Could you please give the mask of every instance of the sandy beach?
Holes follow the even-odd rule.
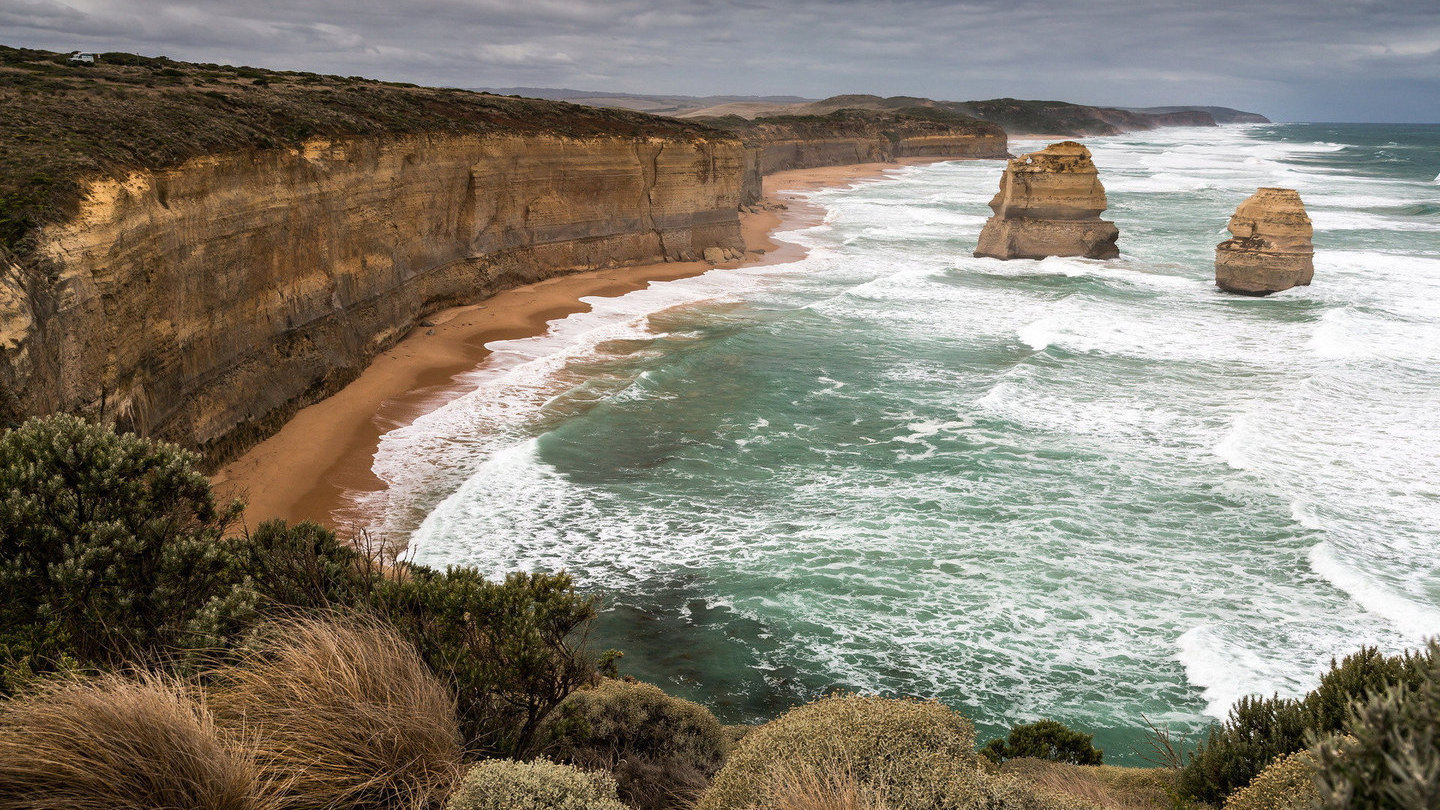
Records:
[[[377,356],[357,379],[327,399],[299,411],[281,430],[220,470],[212,479],[220,496],[246,500],[245,525],[252,528],[267,519],[312,520],[342,532],[360,528],[335,514],[349,503],[345,493],[378,491],[385,485],[370,469],[381,436],[463,392],[455,377],[476,368],[488,356],[487,343],[543,334],[551,321],[590,308],[581,298],[620,296],[653,283],[702,274],[713,267],[705,262],[673,262],[580,272],[508,290],[475,304],[434,313],[428,320],[434,327],[419,327],[389,350]],[[934,162],[938,159],[915,159],[897,163],[873,163],[782,172],[765,177],[765,211],[740,214],[747,257],[726,267],[784,263],[804,257],[800,246],[772,239],[777,231],[794,229],[818,220],[822,212],[795,196],[815,189],[843,186],[878,177],[898,165]]]

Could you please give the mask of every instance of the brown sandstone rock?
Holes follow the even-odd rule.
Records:
[[[1104,190],[1087,147],[1072,141],[1064,141],[1009,161],[997,194],[990,204],[995,214],[985,223],[974,255],[1002,259],[1071,256],[1105,259],[1118,257],[1118,230],[1113,223],[1099,219],[1099,215],[1107,206]]]
[[[1234,237],[1217,245],[1215,266],[1217,287],[1238,294],[1261,296],[1298,286],[1310,285],[1313,275],[1313,227],[1297,192],[1291,189],[1262,188],[1238,206],[1227,227]]]

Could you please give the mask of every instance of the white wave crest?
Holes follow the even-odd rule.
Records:
[[[1432,606],[1422,604],[1394,590],[1359,568],[1345,562],[1329,542],[1325,541],[1313,546],[1308,554],[1311,567],[1316,573],[1347,594],[1368,611],[1384,617],[1400,632],[1411,639],[1418,641],[1440,634],[1440,611]]]

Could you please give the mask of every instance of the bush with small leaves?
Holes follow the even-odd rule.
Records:
[[[667,694],[656,686],[632,681],[606,679],[596,686],[575,692],[553,711],[542,728],[540,750],[557,761],[592,770],[608,770],[617,780],[620,798],[629,806],[649,810],[690,806],[722,764],[729,745],[724,729],[708,708]]]
[[[462,732],[469,750],[490,757],[525,757],[531,752],[540,724],[556,706],[578,688],[597,680],[597,664],[586,651],[587,634],[596,612],[596,599],[577,593],[568,574],[516,573],[499,583],[488,581],[473,569],[453,567],[443,572],[412,564],[397,576],[384,579],[375,593],[374,609],[417,647],[424,660],[436,671],[444,673],[457,694]]]
[[[1300,701],[1279,697],[1263,698],[1251,696],[1243,698],[1232,707],[1229,717],[1222,726],[1212,727],[1207,738],[1181,773],[1181,789],[1189,797],[1219,805],[1235,790],[1247,784],[1268,764],[1278,757],[1303,749],[1306,745],[1307,723]]]
[[[365,606],[370,601],[383,571],[382,561],[339,539],[332,531],[311,522],[288,525],[283,520],[269,520],[236,542],[242,569],[259,599],[261,608],[289,612],[312,612]]]
[[[1012,726],[1008,738],[991,740],[980,752],[996,764],[1012,758],[1028,757],[1056,762],[1064,762],[1079,765],[1101,765],[1104,752],[1094,747],[1092,735],[1073,730],[1058,722],[1050,720],[1041,720],[1035,723]]]
[[[1248,783],[1275,758],[1305,749],[1312,739],[1346,731],[1349,706],[1385,692],[1398,684],[1417,684],[1426,660],[1425,655],[1384,656],[1376,648],[1364,648],[1339,662],[1332,661],[1330,670],[1323,676],[1316,688],[1300,700],[1250,697],[1240,700],[1223,726],[1213,729],[1182,773],[1182,790],[1191,797],[1218,804],[1234,791]]]
[[[1431,810],[1440,806],[1440,643],[1432,641],[1425,655],[1413,658],[1413,681],[1399,684],[1363,702],[1353,703],[1346,724],[1348,738],[1321,742],[1316,749],[1320,807],[1328,810]]]
[[[446,810],[629,810],[617,799],[615,784],[609,776],[539,759],[527,762],[492,760],[475,765],[466,775],[446,806]]]
[[[39,672],[53,661],[70,658],[83,665],[104,665],[168,655],[177,649],[223,644],[252,611],[254,598],[237,573],[234,546],[223,538],[226,529],[238,514],[239,504],[218,504],[207,478],[196,469],[198,457],[177,447],[89,424],[70,415],[33,419],[0,435],[0,629],[0,649]]]

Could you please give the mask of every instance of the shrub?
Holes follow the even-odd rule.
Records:
[[[1320,806],[1329,810],[1367,810],[1371,808],[1440,808],[1440,645],[1432,641],[1425,659],[1412,658],[1414,683],[1403,683],[1352,707],[1346,723],[1350,738],[1318,744],[1316,754]]]
[[[67,679],[54,681],[0,705],[0,805],[13,810],[153,810],[157,808],[192,808],[196,810],[271,810],[278,807],[274,797],[266,793],[253,754],[222,739],[210,714],[176,682],[153,677],[136,681],[112,675],[89,680]]]
[[[587,769],[607,770],[616,778],[620,797],[627,805],[645,810],[690,806],[722,764],[728,745],[723,727],[709,710],[698,704],[668,695],[657,687],[643,683],[606,679],[594,688],[582,689],[569,696],[548,718],[541,730],[541,751],[556,760]]]
[[[895,810],[961,807],[977,792],[978,767],[973,726],[964,717],[939,703],[854,696],[833,696],[799,707],[754,730],[739,744],[698,805],[699,810],[736,810],[765,804],[771,797],[777,776],[785,778],[777,768],[844,768],[868,789],[885,790],[888,804]]]
[[[553,763],[542,759],[529,762],[494,760],[479,764],[469,771],[447,805],[447,810],[626,810],[626,806],[617,801],[615,783],[607,775],[582,771],[572,767]]]
[[[375,601],[378,611],[417,646],[423,658],[434,670],[448,676],[458,698],[462,734],[470,750],[488,756],[524,757],[531,751],[540,722],[573,691],[596,680],[596,664],[585,651],[588,629],[595,616],[595,599],[577,594],[568,574],[512,574],[502,583],[488,582],[472,568],[451,568],[442,573],[422,566],[410,566],[404,576],[383,579]]]
[[[307,611],[362,607],[370,602],[384,567],[381,561],[338,539],[334,533],[312,522],[287,525],[283,520],[270,520],[261,524],[237,544],[242,566],[263,607]]]
[[[697,806],[697,810],[734,810],[769,805],[796,774],[838,772],[851,774],[864,791],[881,794],[889,810],[945,810],[983,806],[992,810],[1037,810],[1064,806],[1057,800],[1039,793],[1011,778],[982,772],[971,723],[956,712],[936,702],[836,695],[802,706],[749,733],[737,746]]]
[[[220,671],[209,697],[221,724],[237,733],[253,734],[268,779],[284,792],[287,802],[295,807],[416,808],[439,807],[459,777],[461,752],[452,695],[421,661],[409,643],[380,623],[352,619],[344,621],[300,620],[269,626],[253,652],[237,666]]]
[[[1338,664],[1332,659],[1330,671],[1323,676],[1318,686],[1304,697],[1303,705],[1310,728],[1320,734],[1338,732],[1343,729],[1348,718],[1351,705],[1357,701],[1366,701],[1385,692],[1399,683],[1417,684],[1424,657],[1408,653],[1402,656],[1384,656],[1375,647],[1368,647],[1348,656]]]
[[[997,764],[1008,759],[1027,757],[1056,762],[1064,762],[1080,765],[1098,765],[1102,763],[1103,752],[1093,746],[1093,735],[1075,731],[1056,721],[1042,720],[1035,723],[1012,726],[1007,739],[993,739],[980,752]]]
[[[1186,795],[1218,805],[1232,792],[1248,783],[1269,763],[1282,756],[1305,748],[1308,725],[1300,701],[1278,697],[1264,698],[1251,696],[1243,698],[1233,707],[1225,724],[1211,729],[1205,741],[1181,773],[1181,786]]]
[[[1315,765],[1312,754],[1308,751],[1300,751],[1277,759],[1262,770],[1248,785],[1233,792],[1224,804],[1224,810],[1309,810],[1320,797],[1314,783]]]
[[[235,577],[233,549],[221,536],[238,512],[239,504],[218,505],[206,478],[195,470],[196,456],[171,445],[113,432],[67,415],[29,420],[0,436],[0,627],[5,627],[3,645],[44,670],[47,660],[70,656],[84,664],[113,664],[125,659],[152,658],[175,648],[217,644],[249,608],[249,595]]]
[[[1250,782],[1266,765],[1278,757],[1305,749],[1310,740],[1346,731],[1349,709],[1356,701],[1366,701],[1400,684],[1417,684],[1430,658],[1424,655],[1383,656],[1374,648],[1365,648],[1337,663],[1332,660],[1330,671],[1323,675],[1318,686],[1301,700],[1246,698],[1236,705],[1225,725],[1218,729],[1213,729],[1182,773],[1182,787],[1189,796],[1217,804],[1236,789]]]

